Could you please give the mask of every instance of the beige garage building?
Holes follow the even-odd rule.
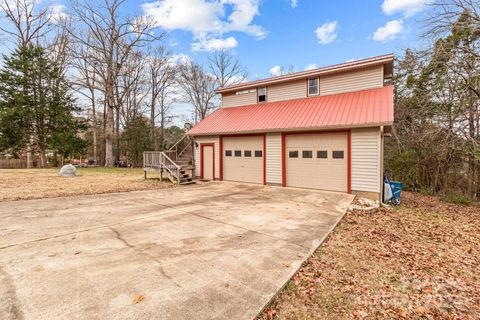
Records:
[[[393,67],[393,55],[386,55],[252,82],[222,88],[216,91],[222,95],[222,106],[186,133],[194,138],[195,175],[204,179],[208,179],[279,185],[286,187],[308,188],[360,194],[379,200],[382,190],[383,168],[383,135],[393,123],[393,88],[390,83]]]

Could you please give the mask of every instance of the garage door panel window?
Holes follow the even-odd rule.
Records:
[[[302,152],[302,157],[305,158],[310,158],[314,157],[312,155],[312,151],[310,150],[305,150],[303,151]]]
[[[320,159],[327,159],[328,157],[328,152],[325,150],[321,150],[317,151],[317,158]]]
[[[298,151],[289,151],[289,158],[298,158]]]
[[[255,157],[262,157],[262,153],[263,154],[261,150],[256,150],[255,153]]]
[[[227,157],[231,157],[232,155],[232,150],[226,150],[225,153],[226,158]]]
[[[340,151],[337,150],[333,151],[332,152],[332,158],[335,159],[343,159],[344,157],[344,151]]]
[[[224,150],[232,150],[232,157],[224,157],[222,164],[222,178],[226,181],[232,181],[256,183],[260,184],[263,183],[264,175],[264,161],[265,157],[255,157],[255,150],[262,150],[264,145],[264,137],[261,135],[248,135],[244,136],[239,136],[223,137],[223,146]]]
[[[286,135],[284,144],[285,150],[284,171],[285,185],[291,187],[295,187],[337,191],[345,192],[348,188],[348,183],[347,144],[347,133],[330,133],[290,134]]]

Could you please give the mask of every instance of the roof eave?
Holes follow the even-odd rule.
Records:
[[[186,135],[194,137],[199,136],[239,135],[242,134],[251,134],[274,133],[302,132],[316,131],[320,131],[341,130],[359,128],[367,128],[385,126],[389,126],[393,125],[393,121],[389,121],[387,122],[368,123],[358,124],[343,125],[331,126],[313,127],[291,128],[273,128],[269,129],[249,130],[238,131],[222,132],[213,132],[195,133],[191,133],[187,132]]]

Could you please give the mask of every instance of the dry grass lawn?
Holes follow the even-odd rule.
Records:
[[[105,193],[131,191],[140,190],[159,189],[175,186],[167,182],[160,183],[159,179],[152,179],[144,180],[143,168],[77,168],[77,177],[60,177],[58,168],[53,169],[0,169],[0,202],[24,199],[32,199]],[[148,173],[148,177],[158,177],[158,174]]]
[[[304,265],[260,317],[266,319],[480,319],[480,207],[448,204],[433,197],[405,193],[402,207],[388,211],[383,209],[372,212],[349,212],[324,244]]]

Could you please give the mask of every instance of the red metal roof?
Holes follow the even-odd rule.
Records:
[[[314,97],[228,108],[222,108],[215,111],[188,131],[187,134],[192,136],[201,135],[234,134],[261,132],[317,130],[382,125],[389,125],[393,123],[393,87],[389,85],[381,88],[324,96]]]

